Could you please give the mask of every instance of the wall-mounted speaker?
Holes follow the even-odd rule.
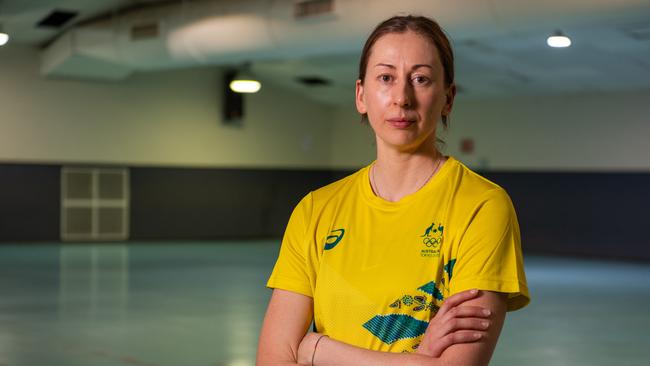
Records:
[[[242,122],[244,111],[244,98],[243,94],[234,92],[230,87],[230,83],[235,77],[238,71],[228,71],[224,74],[223,91],[224,98],[223,107],[223,120],[225,124],[234,125],[240,125]]]

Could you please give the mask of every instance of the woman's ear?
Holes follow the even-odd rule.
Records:
[[[357,111],[361,114],[366,114],[367,112],[366,103],[365,105],[364,87],[360,79],[356,80],[355,100]]]
[[[456,87],[455,83],[453,83],[447,88],[446,93],[446,99],[445,104],[442,110],[442,115],[446,116],[450,114],[452,110],[453,104],[455,98],[456,92]]]

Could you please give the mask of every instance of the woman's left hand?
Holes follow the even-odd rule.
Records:
[[[455,344],[476,342],[485,337],[487,331],[490,325],[490,312],[485,308],[477,306],[472,306],[462,305],[467,302],[476,298],[479,294],[479,290],[467,290],[456,294],[448,298],[430,321],[416,353],[426,355],[432,357],[439,357],[449,347]]]

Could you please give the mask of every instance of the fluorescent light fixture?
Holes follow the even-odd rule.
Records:
[[[238,77],[229,84],[231,90],[238,93],[254,93],[258,92],[261,88],[261,84],[259,81],[248,79],[242,79]]]
[[[569,37],[565,36],[561,31],[556,31],[553,35],[548,37],[547,40],[547,45],[554,48],[565,48],[570,46],[571,45],[571,41]]]
[[[2,46],[6,44],[9,40],[9,36],[8,34],[4,32],[3,26],[0,23],[0,46]]]
[[[244,62],[237,70],[233,72],[229,72],[226,76],[226,82],[231,81],[227,84],[231,90],[236,93],[257,93],[261,88],[261,83],[250,73],[251,66],[250,62]]]

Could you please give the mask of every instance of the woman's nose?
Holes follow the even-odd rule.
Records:
[[[401,107],[408,107],[412,105],[412,97],[413,99],[411,83],[407,80],[402,79],[402,81],[394,84],[393,93],[393,103]]]

